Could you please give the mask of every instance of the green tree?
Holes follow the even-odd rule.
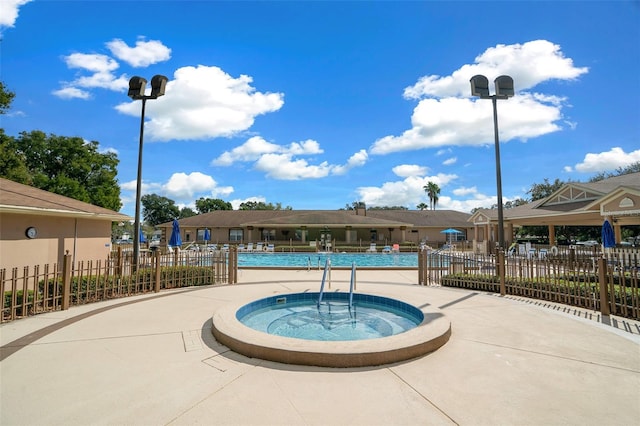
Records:
[[[420,210],[425,210],[429,208],[429,207],[426,203],[422,202],[415,207]]]
[[[276,203],[276,204],[252,201],[248,201],[240,204],[239,206],[239,210],[292,210],[291,206],[282,207],[281,203]]]
[[[561,188],[566,183],[556,178],[553,183],[550,183],[548,178],[545,178],[543,183],[534,183],[531,187],[527,192],[531,197],[531,201],[539,200],[547,197],[557,190]]]
[[[180,209],[176,206],[174,201],[168,198],[154,194],[146,194],[141,197],[141,202],[143,209],[142,213],[144,220],[148,225],[155,226],[159,224],[169,222],[180,217]]]
[[[441,190],[439,186],[436,183],[429,181],[423,188],[429,198],[430,203],[429,203],[431,210],[435,210],[439,197]]]
[[[102,153],[98,152],[99,145],[96,141],[88,142],[79,137],[68,137],[48,135],[40,131],[21,132],[18,138],[3,138],[2,149],[3,157],[6,151],[13,158],[1,168],[3,177],[15,176],[19,177],[23,175],[21,161],[29,172],[30,181],[22,181],[38,188],[113,210],[118,212],[121,208],[120,189],[116,178],[119,161],[115,153],[110,152]]]
[[[32,181],[30,172],[26,165],[25,156],[15,150],[15,139],[5,134],[4,129],[0,129],[0,176],[13,181],[31,186]]]
[[[181,219],[198,215],[197,214],[196,211],[195,211],[189,207],[184,207],[180,209],[179,218],[180,219]]]
[[[205,198],[202,197],[195,201],[196,211],[197,209],[198,214],[202,214],[217,210],[233,210],[232,204],[221,199],[217,199]]]
[[[619,176],[627,174],[640,172],[640,161],[631,164],[625,167],[621,167],[617,168],[614,172],[603,172],[599,173],[591,178],[588,182],[595,182],[603,180],[612,177]]]
[[[6,114],[6,111],[8,111],[15,96],[15,93],[10,91],[5,87],[4,83],[0,81],[0,114]]]

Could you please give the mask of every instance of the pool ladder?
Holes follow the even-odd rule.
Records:
[[[326,258],[325,266],[321,283],[317,305],[320,307],[324,293],[324,287],[328,279],[330,289],[331,285],[331,263],[330,258]],[[349,309],[351,309],[353,305],[353,294],[356,287],[356,265],[353,261],[350,283],[349,298]]]

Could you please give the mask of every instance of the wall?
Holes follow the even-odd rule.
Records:
[[[107,259],[110,251],[111,221],[103,220],[78,219],[70,217],[44,216],[1,213],[0,218],[0,269],[17,267],[21,268],[28,265],[41,265],[62,262],[62,258],[66,250],[73,256],[75,261],[88,260],[100,260]],[[28,227],[35,227],[38,233],[35,239],[26,238],[25,232]]]

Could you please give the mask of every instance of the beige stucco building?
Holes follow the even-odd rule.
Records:
[[[203,243],[205,229],[209,231],[210,242],[235,244],[266,241],[284,244],[300,245],[323,241],[329,235],[334,244],[368,247],[374,242],[380,247],[390,244],[401,243],[413,243],[417,245],[422,242],[437,248],[451,237],[441,232],[448,228],[454,228],[460,232],[457,236],[458,240],[464,241],[472,227],[468,220],[471,214],[448,210],[358,210],[226,210],[215,211],[179,220],[181,236],[184,246],[193,243]],[[171,235],[172,222],[159,225],[162,230],[161,244],[165,246]]]
[[[546,198],[513,208],[504,210],[504,228],[505,242],[507,246],[512,242],[516,227],[527,226],[548,226],[549,245],[556,245],[555,226],[601,226],[607,216],[613,225],[616,241],[621,242],[621,230],[623,226],[640,225],[640,173],[631,173],[594,182],[569,182]],[[498,214],[497,209],[480,209],[473,214],[469,220],[475,226],[470,238],[477,242],[488,241],[494,244],[497,240]]]
[[[61,263],[65,252],[71,254],[74,261],[102,260],[107,259],[111,250],[111,226],[114,221],[120,222],[131,220],[129,216],[100,207],[39,189],[0,178],[0,269],[38,265]]]

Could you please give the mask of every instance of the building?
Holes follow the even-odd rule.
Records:
[[[503,214],[505,242],[507,246],[514,240],[515,228],[523,226],[548,226],[549,245],[557,245],[555,231],[555,226],[601,226],[606,218],[609,218],[613,226],[617,243],[621,241],[621,227],[640,224],[640,172],[613,177],[595,182],[569,182],[547,197],[521,206],[504,210]],[[469,219],[474,227],[471,237],[476,242],[488,241],[494,244],[497,240],[498,214],[496,209],[479,209]]]
[[[205,230],[209,231],[211,243],[229,243],[234,244],[269,241],[279,244],[304,245],[324,245],[327,240],[341,245],[369,247],[372,242],[378,245],[402,244],[411,243],[417,245],[423,242],[437,248],[449,239],[442,231],[450,227],[461,231],[458,238],[464,241],[468,231],[472,229],[468,221],[470,214],[447,210],[358,210],[219,210],[179,220],[182,241],[185,246],[191,243],[204,243]],[[172,221],[158,226],[162,231],[161,245],[165,246],[171,235]]]
[[[65,253],[71,254],[74,261],[102,260],[107,259],[111,250],[111,232],[112,222],[119,222],[131,220],[129,216],[87,203],[1,178],[0,179],[0,269],[57,263],[61,264]]]

